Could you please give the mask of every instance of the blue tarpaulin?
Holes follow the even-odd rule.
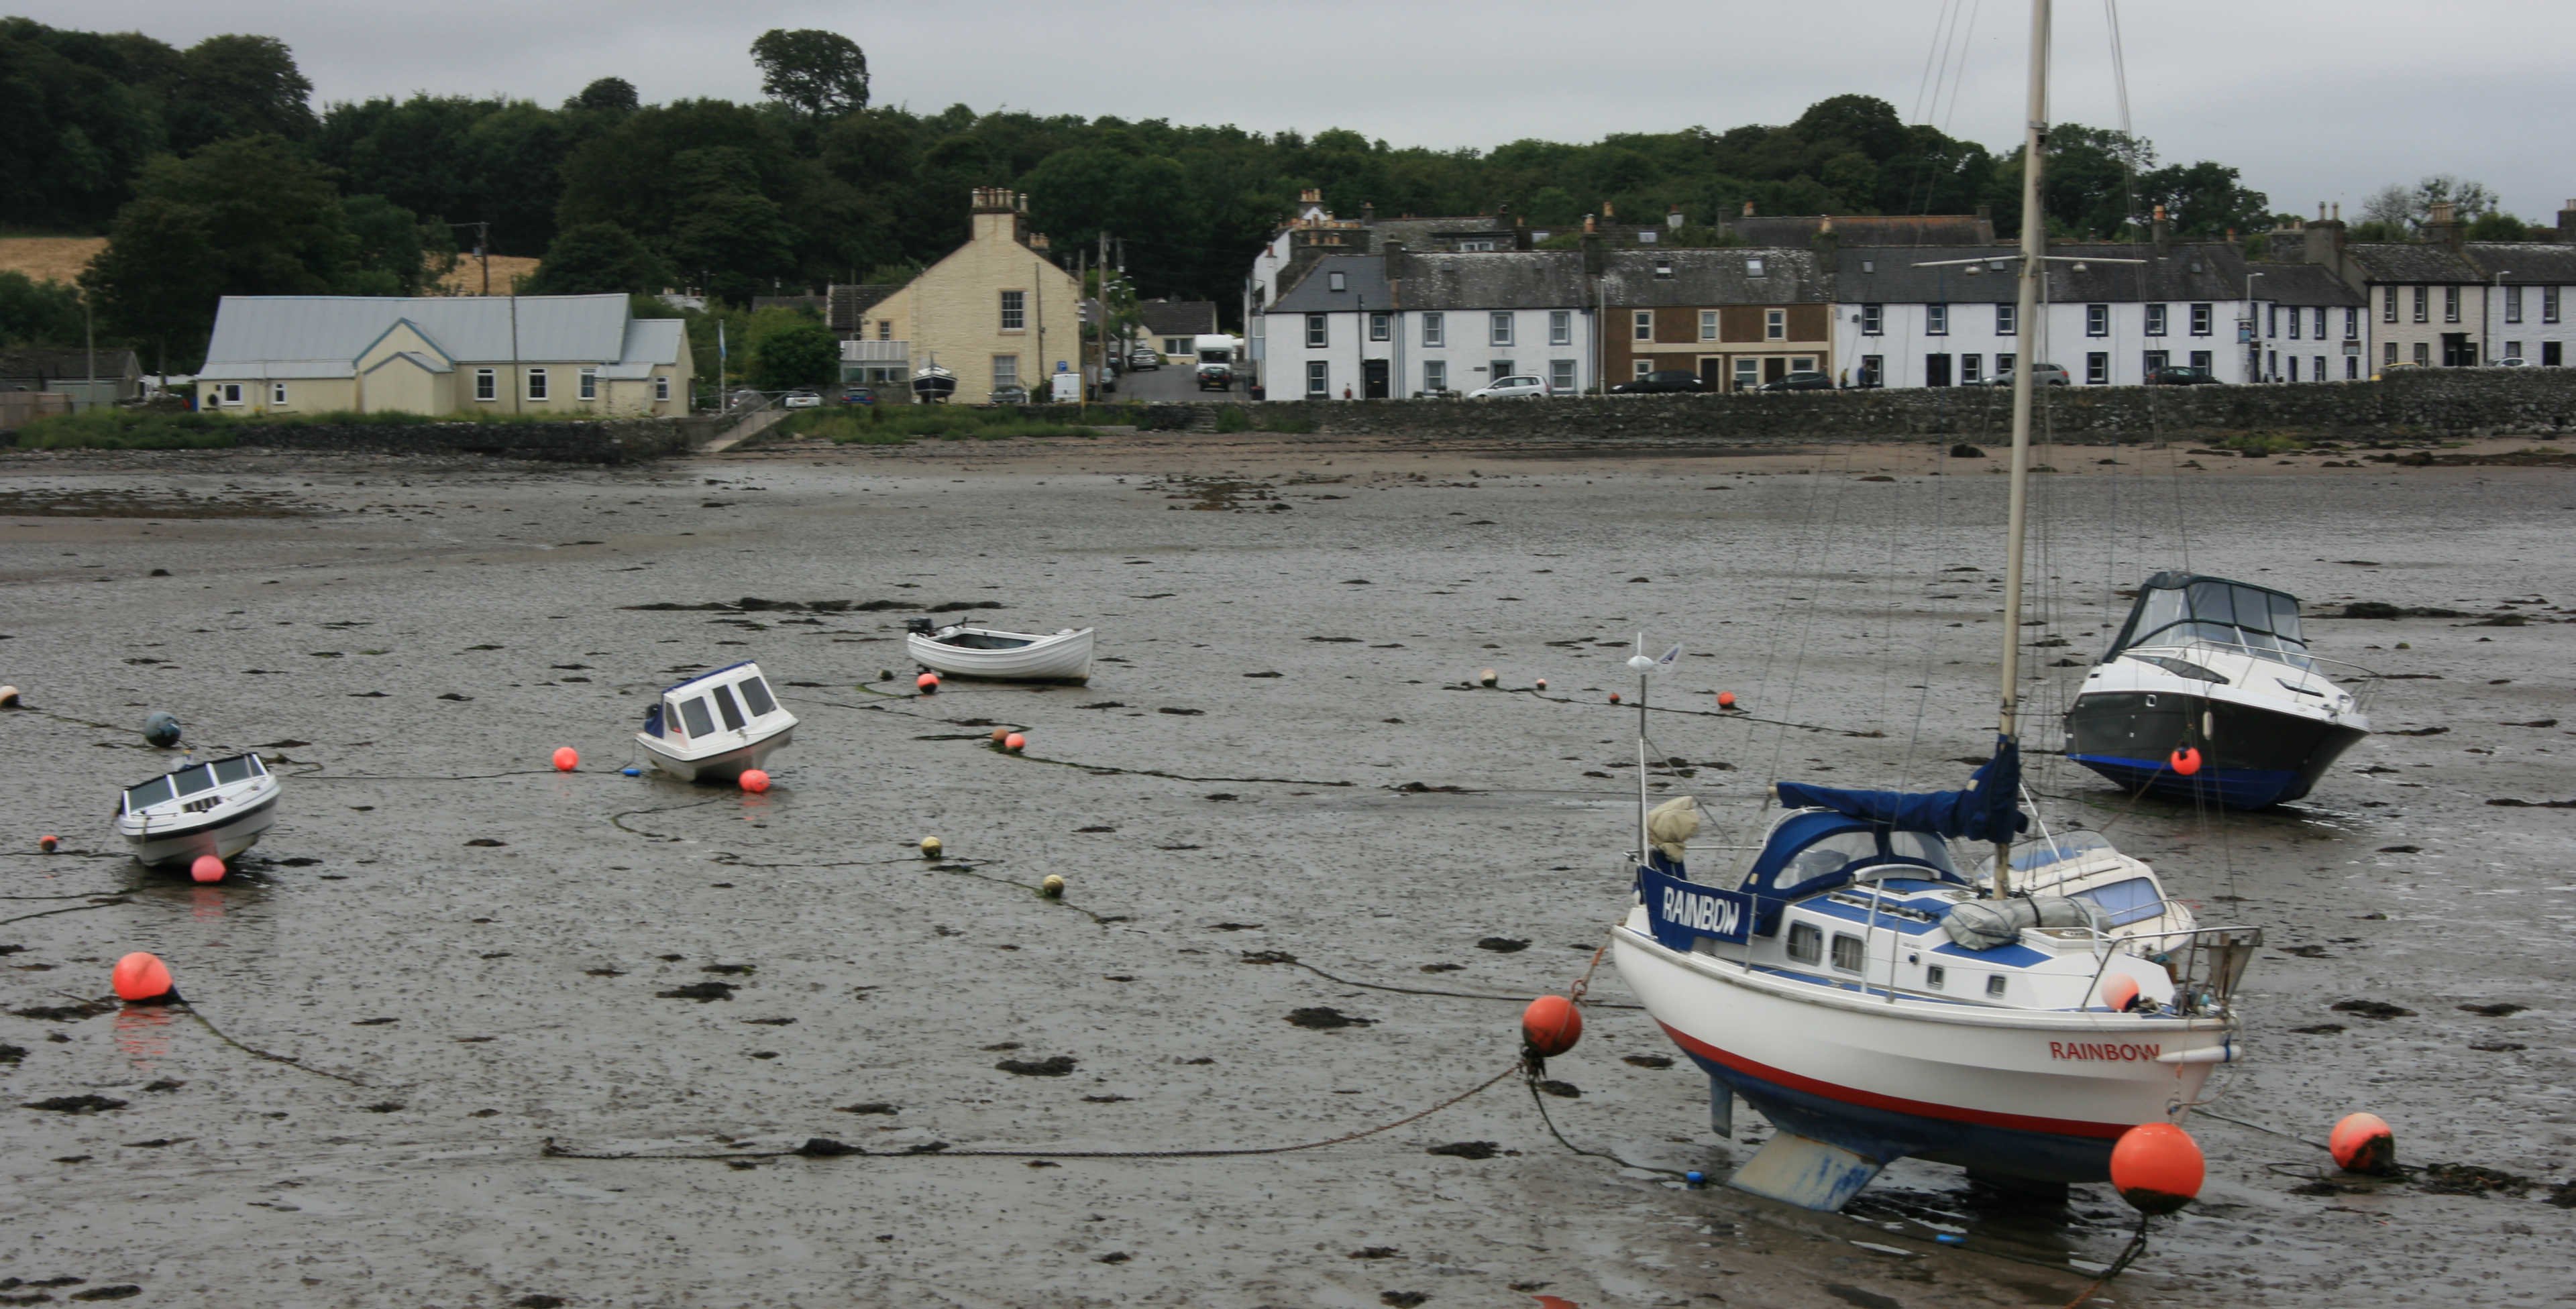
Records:
[[[1790,808],[1824,808],[1863,821],[1885,824],[1898,830],[1925,832],[1974,841],[2000,841],[2027,829],[2029,819],[2017,809],[2020,773],[2018,741],[1998,735],[1995,756],[1975,771],[1965,790],[1927,793],[1846,790],[1789,782],[1775,784],[1781,804]]]

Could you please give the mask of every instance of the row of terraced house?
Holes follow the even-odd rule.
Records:
[[[1673,371],[1698,375],[1706,390],[1738,392],[1807,372],[1847,387],[1936,387],[1987,384],[2033,351],[2078,385],[2136,385],[2167,368],[2196,368],[2220,383],[2368,380],[2392,367],[2564,366],[2576,328],[2565,311],[2576,290],[2576,200],[2560,212],[2556,241],[2469,242],[2448,207],[2437,206],[2423,242],[2350,242],[2338,216],[2268,232],[2269,259],[2251,259],[2239,241],[2174,241],[2160,211],[2139,244],[2051,242],[2040,323],[2018,322],[2018,253],[1985,216],[1739,216],[1720,227],[1726,243],[1682,246],[1684,215],[1641,225],[1599,215],[1569,234],[1504,214],[1450,218],[1335,218],[1312,190],[1255,260],[1243,304],[1256,383],[1265,399],[1369,399],[1467,394],[1506,377],[1540,377],[1552,392],[1580,393]]]

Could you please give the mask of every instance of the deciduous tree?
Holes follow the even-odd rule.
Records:
[[[867,107],[869,82],[866,59],[859,45],[836,33],[817,29],[770,29],[752,43],[751,55],[763,73],[762,90],[811,120],[829,120]]]

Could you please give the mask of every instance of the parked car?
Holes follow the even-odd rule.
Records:
[[[1162,355],[1150,348],[1140,348],[1129,354],[1128,363],[1129,371],[1158,371],[1163,365]]]
[[[2047,363],[2033,365],[2033,379],[2036,386],[2071,386],[2071,377],[2063,366]],[[1988,385],[2007,388],[2015,385],[2015,374],[2006,370],[1992,378]]]
[[[2147,385],[2189,385],[2222,384],[2209,367],[2167,366],[2148,373],[2145,381]]]
[[[759,390],[748,388],[739,388],[728,397],[728,406],[732,408],[741,408],[757,406],[763,403],[765,398]]]
[[[841,397],[841,403],[845,405],[871,405],[877,403],[876,397],[872,388],[864,386],[850,386],[844,388]]]
[[[2383,365],[2379,370],[2374,372],[2370,380],[2377,381],[2392,373],[2425,367],[2410,361],[2398,361]]]
[[[1025,405],[1029,400],[1027,389],[1017,386],[998,387],[991,391],[987,403],[994,405]]]
[[[1528,399],[1545,398],[1553,393],[1545,379],[1534,375],[1517,375],[1505,377],[1468,393],[1466,399]]]
[[[818,392],[800,390],[786,393],[782,398],[782,407],[792,409],[818,408],[823,404],[822,398]]]
[[[1203,390],[1230,391],[1233,384],[1233,374],[1230,364],[1203,362],[1196,369],[1197,388]]]
[[[2493,361],[2492,366],[2501,367],[2522,367],[2529,366],[2528,359],[2518,356],[2511,356]]]
[[[1755,389],[1762,392],[1823,391],[1835,389],[1833,379],[1826,373],[1814,370],[1791,372],[1782,377],[1765,382]]]
[[[1697,373],[1683,370],[1651,372],[1632,381],[1612,387],[1611,394],[1652,394],[1694,392],[1704,392],[1709,389],[1705,380]]]

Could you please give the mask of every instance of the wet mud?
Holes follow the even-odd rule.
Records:
[[[2121,1252],[2135,1224],[2106,1186],[2038,1211],[1939,1164],[1900,1162],[1840,1216],[1811,1215],[1684,1179],[1725,1176],[1770,1134],[1748,1110],[1731,1142],[1709,1132],[1705,1084],[1601,965],[1583,1041],[1533,1084],[1516,1075],[1519,1005],[1583,976],[1627,893],[1617,857],[1635,820],[1634,635],[1685,653],[1651,693],[1649,795],[1697,794],[1720,844],[1758,835],[1768,780],[1948,786],[1990,747],[2002,462],[1886,448],[1603,460],[1207,439],[913,452],[775,450],[647,469],[537,470],[471,460],[177,456],[0,458],[0,676],[41,709],[0,710],[12,786],[1,864],[0,957],[0,1294],[206,1305],[1383,1304],[2063,1305]],[[2190,1127],[2210,1158],[2210,1184],[2095,1304],[2541,1304],[2562,1296],[2576,1241],[2571,835],[2568,565],[2576,473],[2533,460],[2419,467],[2311,456],[2180,471],[2180,450],[2058,457],[2036,500],[2034,648],[2089,660],[2155,567],[2240,575],[2303,595],[2320,653],[2378,668],[2372,736],[2297,807],[2241,816],[2127,797],[2041,753],[2032,780],[2048,822],[2102,828],[2215,920],[2264,926],[2247,1047]],[[103,820],[115,789],[178,757],[140,743],[151,710],[177,713],[198,752],[260,748],[285,781],[278,824],[222,885],[133,867]],[[651,692],[691,671],[756,658],[802,721],[763,796],[620,773]],[[1086,689],[952,683],[911,696],[904,617],[1005,607],[1030,626],[1098,626],[1102,659]],[[2401,1174],[2349,1178],[2310,1143],[2362,1108],[2395,1125]],[[170,961],[188,1006],[104,1004],[113,959],[141,948]],[[2060,707],[2082,664],[2031,669],[2037,708]],[[115,512],[223,500],[293,515]]]

